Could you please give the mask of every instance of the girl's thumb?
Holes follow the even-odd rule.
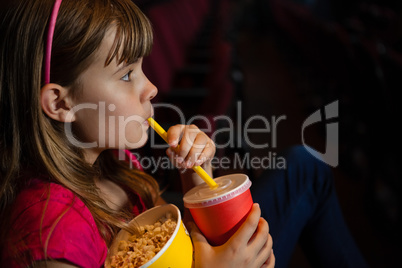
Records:
[[[189,222],[190,235],[192,239],[194,245],[195,244],[200,243],[204,243],[204,242],[208,243],[206,239],[202,234],[194,222]]]

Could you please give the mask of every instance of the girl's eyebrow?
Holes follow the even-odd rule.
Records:
[[[130,63],[126,63],[124,64],[120,67],[118,69],[114,74],[114,75],[118,73],[126,68],[130,65],[132,65]]]
[[[138,62],[139,60],[138,58],[132,62],[126,62],[120,67],[118,69],[114,74],[114,75],[118,73],[129,66]]]

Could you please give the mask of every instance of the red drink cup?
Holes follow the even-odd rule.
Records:
[[[198,185],[186,193],[183,198],[184,206],[189,209],[194,220],[197,226],[207,239],[211,245],[215,246],[224,244],[236,231],[245,220],[251,210],[253,203],[250,191],[251,182],[246,174],[233,174],[216,178],[215,181],[218,185],[218,188],[212,189],[205,183]]]

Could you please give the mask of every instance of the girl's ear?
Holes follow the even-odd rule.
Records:
[[[40,98],[42,109],[49,117],[55,120],[62,122],[71,122],[75,121],[75,116],[72,109],[73,104],[71,99],[68,95],[68,90],[60,85],[52,83],[49,83],[42,87],[41,92],[41,98]]]

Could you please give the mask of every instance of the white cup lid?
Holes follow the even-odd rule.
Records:
[[[190,190],[184,195],[183,199],[185,207],[190,208],[195,208],[206,207],[218,204],[224,202],[233,198],[243,193],[250,188],[251,182],[246,174],[232,174],[230,175],[222,176],[214,179],[218,186],[216,189],[212,189],[205,183],[198,185]]]

